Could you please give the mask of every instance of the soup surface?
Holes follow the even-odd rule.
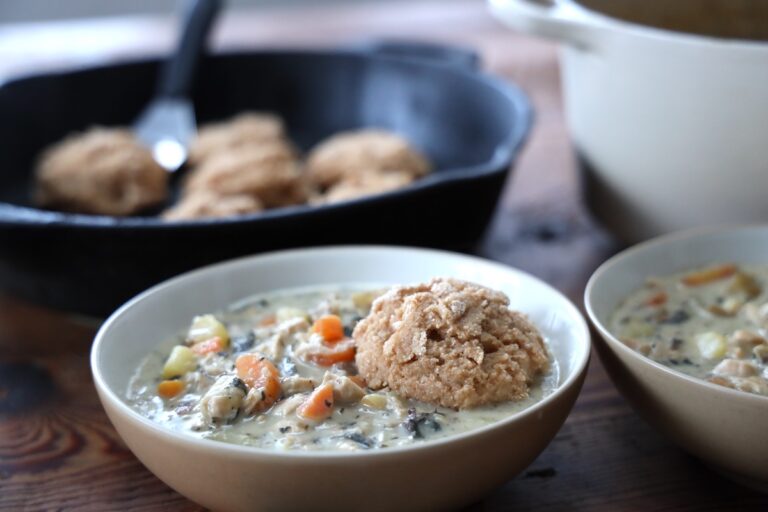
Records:
[[[634,292],[620,305],[611,318],[610,325],[612,332],[631,348],[658,362],[684,373],[716,384],[768,397],[768,290],[768,265],[737,265],[727,263],[649,279],[645,287]]]
[[[350,337],[354,325],[369,312],[371,301],[384,290],[371,286],[344,287],[295,289],[250,298],[214,315],[205,315],[194,318],[189,331],[163,343],[144,360],[130,382],[127,397],[132,406],[144,416],[169,428],[203,438],[256,447],[286,450],[362,450],[407,445],[472,430],[503,419],[532,405],[550,393],[558,383],[558,367],[552,359],[548,371],[536,379],[526,399],[460,410],[440,407],[404,398],[387,389],[370,390],[357,374],[354,342]]]

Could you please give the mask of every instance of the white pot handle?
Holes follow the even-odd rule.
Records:
[[[490,8],[496,17],[506,24],[520,31],[560,41],[580,48],[587,49],[593,46],[597,30],[597,25],[583,9],[575,4],[566,0],[488,0]]]

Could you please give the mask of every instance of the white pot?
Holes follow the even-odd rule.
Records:
[[[613,18],[582,6],[606,2],[584,0],[581,5],[571,0],[488,0],[495,16],[516,29],[564,42],[561,64],[567,118],[574,143],[588,170],[590,206],[602,222],[628,243],[685,227],[727,221],[768,221],[768,42],[718,38],[659,29]],[[637,4],[648,10],[663,10],[671,4],[666,0],[623,0],[622,5]]]

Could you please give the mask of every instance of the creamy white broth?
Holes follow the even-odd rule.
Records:
[[[658,362],[681,372],[713,383],[768,397],[768,265],[740,265],[722,263],[665,276],[650,278],[645,286],[635,291],[622,302],[612,316],[610,322],[610,330],[629,347]]]
[[[172,398],[160,398],[158,388],[165,363],[171,350],[185,340],[186,332],[163,343],[142,362],[127,389],[128,402],[142,415],[171,429],[201,438],[257,447],[287,450],[362,450],[408,445],[472,430],[503,419],[536,403],[555,389],[560,378],[556,361],[550,357],[551,368],[534,382],[526,399],[458,411],[402,398],[389,391],[364,389],[366,399],[334,404],[331,416],[319,422],[306,421],[296,415],[296,408],[309,396],[309,390],[293,394],[284,393],[278,401],[265,411],[248,415],[239,411],[235,418],[212,425],[203,418],[201,402],[219,375],[234,375],[234,360],[238,354],[261,351],[274,362],[283,379],[293,376],[311,379],[315,386],[322,382],[327,370],[340,377],[354,376],[357,372],[354,362],[338,363],[330,367],[321,367],[304,361],[295,355],[306,341],[306,332],[301,330],[285,338],[279,355],[271,351],[275,344],[268,341],[283,324],[253,329],[261,321],[289,307],[310,313],[312,319],[331,311],[341,317],[346,335],[350,335],[355,322],[367,314],[370,290],[381,290],[381,286],[370,285],[293,289],[249,298],[214,316],[226,326],[232,341],[228,350],[199,358],[197,368],[183,376],[184,392]],[[253,344],[248,346],[248,336],[252,336]]]

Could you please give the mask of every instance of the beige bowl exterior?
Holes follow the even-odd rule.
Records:
[[[92,365],[96,387],[107,414],[128,447],[158,477],[179,492],[204,506],[221,511],[270,510],[403,510],[446,510],[469,504],[524,470],[547,445],[566,419],[582,385],[589,357],[589,334],[585,321],[570,302],[549,286],[519,271],[475,258],[443,252],[401,248],[356,248],[344,247],[280,252],[217,265],[169,281],[134,299],[114,314],[100,330],[92,351]],[[498,287],[510,295],[512,306],[527,312],[551,339],[550,347],[561,368],[560,386],[545,399],[522,412],[479,430],[410,447],[363,452],[279,452],[199,439],[164,428],[140,416],[126,404],[123,394],[133,368],[154,344],[182,328],[193,314],[215,310],[240,298],[271,289],[318,283],[318,274],[328,283],[359,282],[415,282],[437,275],[450,275]]]
[[[369,511],[448,510],[472,503],[526,468],[549,443],[564,422],[581,386],[581,379],[539,412],[527,415],[500,428],[445,443],[430,443],[418,449],[384,451],[374,454],[335,455],[323,454],[316,457],[297,457],[238,449],[190,442],[178,435],[157,431],[130,417],[102,396],[102,401],[110,419],[122,438],[143,464],[168,485],[194,501],[217,511],[272,510],[301,510],[314,511],[364,510]]]
[[[714,228],[678,233],[656,239],[622,252],[606,262],[592,275],[584,295],[587,313],[601,336],[595,342],[599,355],[614,383],[641,416],[683,448],[718,470],[739,481],[768,491],[768,398],[722,387],[680,373],[647,358],[625,346],[607,328],[610,316],[620,300],[639,287],[650,275],[663,275],[718,261],[731,261],[739,263],[768,263],[768,226],[734,228]]]

